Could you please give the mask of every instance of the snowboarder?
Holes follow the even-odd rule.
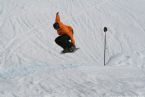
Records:
[[[55,39],[56,45],[57,43],[60,47],[64,48],[63,49],[62,53],[71,52],[73,52],[75,50],[76,46],[75,47],[75,42],[73,34],[73,28],[70,26],[63,24],[60,19],[59,12],[57,12],[56,15],[55,23],[53,25],[54,29],[57,30],[57,34],[60,35]]]

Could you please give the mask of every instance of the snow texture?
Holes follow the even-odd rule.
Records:
[[[145,5],[145,0],[0,0],[0,97],[121,97],[145,97],[145,25]],[[74,29],[74,35],[76,42],[76,46],[80,49],[74,53],[60,54],[62,49],[54,42],[55,38],[58,36],[56,32],[53,28],[53,24],[55,20],[55,14],[59,11],[61,19],[65,24],[71,25]],[[106,61],[106,66],[103,65],[104,59],[104,34],[103,29],[105,25],[108,29],[107,36]]]

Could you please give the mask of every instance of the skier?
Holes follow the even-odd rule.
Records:
[[[57,43],[60,47],[64,48],[63,49],[62,53],[71,52],[73,52],[75,50],[76,46],[75,47],[75,42],[73,34],[73,28],[70,26],[63,24],[60,19],[59,12],[57,12],[56,15],[55,23],[53,25],[54,29],[57,30],[57,34],[60,35],[55,39],[56,45]]]

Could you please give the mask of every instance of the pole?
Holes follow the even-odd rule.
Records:
[[[105,36],[104,41],[104,67],[106,64],[106,41],[107,43],[106,38],[107,27],[104,27]]]

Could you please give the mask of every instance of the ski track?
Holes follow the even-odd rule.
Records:
[[[133,96],[131,97],[139,96],[144,97],[145,93],[145,71],[144,73],[145,65],[145,52],[144,37],[145,29],[142,25],[141,20],[129,4],[136,4],[130,0],[125,2],[121,0],[116,1],[112,0],[63,0],[63,2],[58,0],[45,0],[40,2],[40,0],[26,0],[22,1],[4,0],[0,2],[0,35],[2,36],[0,40],[0,97],[100,97]],[[55,19],[55,14],[58,10],[60,12],[62,21],[65,23],[71,24],[75,30],[76,45],[80,48],[76,53],[60,55],[61,49],[53,42],[57,35],[52,27]],[[103,46],[104,34],[102,30],[104,26],[108,26],[107,41],[107,66],[103,67]]]
[[[23,97],[28,96],[34,97],[33,96],[39,97],[40,95],[44,97],[45,95],[67,97],[67,96],[72,97],[78,97],[79,95],[83,97],[99,96],[103,97],[114,96],[140,96],[145,94],[141,91],[145,90],[144,86],[141,84],[144,84],[145,78],[143,73],[141,72],[133,72],[137,70],[136,69],[126,68],[119,68],[113,69],[112,67],[108,67],[104,68],[105,67],[99,68],[93,67],[93,70],[90,66],[84,67],[83,71],[81,67],[77,65],[73,67],[68,65],[62,69],[61,70],[62,66],[55,68],[55,66],[50,67],[46,65],[34,65],[29,67],[30,68],[25,67],[21,67],[13,70],[9,70],[4,74],[0,74],[0,75],[5,75],[5,77],[3,76],[3,85],[7,84],[6,85],[3,89],[3,90],[7,87],[12,87],[10,86],[15,85],[14,90],[8,93],[13,94],[19,97],[19,96]],[[112,70],[121,76],[117,77],[113,72],[111,74]],[[125,73],[122,74],[121,72],[128,71],[128,70],[132,72],[128,73],[124,74]],[[0,95],[3,97],[3,95],[7,96],[9,94],[5,94],[5,91],[2,95],[2,92]],[[91,68],[92,70],[88,72],[88,68]],[[134,76],[139,73],[141,75],[139,76]],[[20,81],[24,82],[22,83],[24,84],[17,83]],[[20,80],[16,80],[22,76],[23,76]],[[31,93],[27,92],[31,89]],[[9,79],[7,82],[4,80]],[[17,88],[18,89],[20,90],[16,92]],[[37,80],[41,78],[43,79],[39,80]],[[26,94],[23,94],[24,92],[26,92]],[[130,74],[133,73],[133,75]],[[98,72],[95,71],[97,70]],[[2,84],[2,79],[1,82]]]

